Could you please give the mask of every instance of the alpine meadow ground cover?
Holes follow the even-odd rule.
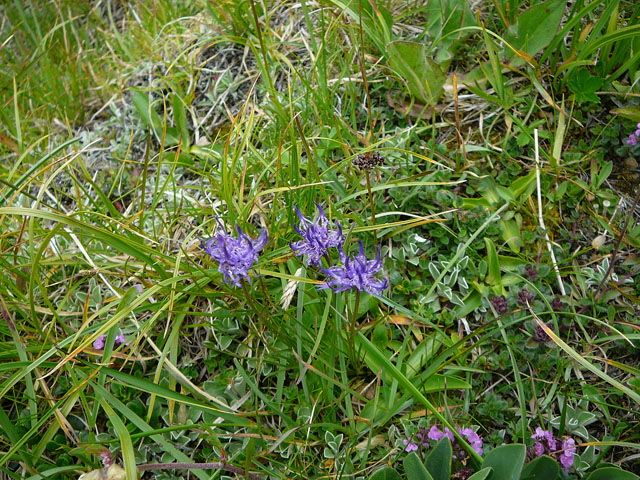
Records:
[[[640,7],[637,2],[320,0],[316,1],[14,1],[0,4],[0,265],[0,477],[10,479],[352,479],[640,479],[640,256],[640,168]]]

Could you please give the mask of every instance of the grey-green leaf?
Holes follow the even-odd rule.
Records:
[[[404,459],[403,463],[407,477],[407,480],[434,480],[427,470],[422,462],[419,458],[415,453],[411,453]]]
[[[542,51],[553,39],[559,27],[567,3],[563,0],[552,0],[533,6],[524,11],[518,18],[515,25],[511,27],[509,33],[504,37],[513,47],[531,56],[533,56]],[[512,64],[523,64],[522,60],[517,57],[512,61]],[[509,50],[507,53],[507,58],[511,58],[514,54]]]
[[[526,447],[521,444],[513,444],[509,445],[502,445],[490,451],[485,458],[482,464],[482,468],[490,467],[494,470],[489,478],[492,480],[519,480],[526,454]]]
[[[425,461],[425,465],[434,480],[449,480],[451,476],[452,447],[449,439],[445,437],[436,444],[428,456]]]
[[[393,41],[386,47],[391,67],[404,80],[411,95],[424,104],[431,106],[435,105],[443,93],[446,77],[439,65],[429,56],[427,46],[418,43],[405,41]]]

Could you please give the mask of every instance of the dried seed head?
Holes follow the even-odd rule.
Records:
[[[370,170],[377,166],[380,166],[384,164],[385,160],[384,156],[377,152],[368,152],[363,154],[358,155],[354,160],[353,158],[352,164],[362,170]]]

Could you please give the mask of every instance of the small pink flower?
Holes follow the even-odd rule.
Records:
[[[93,343],[94,349],[99,350],[103,350],[105,346],[106,340],[106,335],[102,333]],[[121,333],[115,337],[114,344],[116,347],[123,344],[127,344],[125,335]]]
[[[473,449],[477,453],[482,456],[483,452],[482,448],[483,442],[482,438],[471,428],[464,428],[462,429],[458,429],[458,431],[461,435],[465,437]]]
[[[436,441],[441,439],[447,437],[453,442],[455,438],[452,432],[446,427],[444,432],[440,431],[437,426],[432,426],[428,433],[428,438]]]
[[[102,334],[93,342],[93,346],[95,350],[100,350],[104,349],[106,337],[106,335]]]
[[[405,450],[406,452],[410,452],[418,450],[418,446],[415,442],[411,441],[405,439],[404,441],[403,439],[403,443],[406,447]]]

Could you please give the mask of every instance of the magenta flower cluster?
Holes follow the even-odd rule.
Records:
[[[534,452],[535,456],[548,455],[557,459],[560,463],[567,474],[574,463],[574,459],[576,451],[575,440],[571,438],[567,438],[563,439],[561,445],[559,440],[555,439],[552,432],[548,430],[544,430],[540,427],[537,427],[535,433],[530,437],[536,441],[534,448]]]
[[[301,221],[300,226],[293,226],[297,233],[301,236],[302,240],[291,244],[294,254],[306,256],[306,264],[320,266],[321,258],[327,254],[329,248],[338,248],[341,265],[325,268],[320,270],[329,278],[317,288],[321,289],[331,289],[336,292],[354,289],[374,295],[381,295],[388,286],[388,279],[378,277],[383,265],[381,260],[380,247],[378,247],[376,258],[370,261],[366,256],[363,243],[359,240],[359,254],[352,256],[348,256],[344,253],[343,246],[344,238],[340,225],[336,222],[335,229],[329,228],[329,221],[320,205],[316,204],[319,212],[318,218],[313,222],[302,215],[296,206],[296,211]]]
[[[627,144],[633,146],[637,146],[640,142],[640,123],[637,123],[637,128],[634,132],[630,134],[626,141]]]
[[[447,436],[456,450],[461,450],[452,431],[448,428],[444,426],[444,432],[434,425],[427,431],[425,427],[421,427],[415,436],[416,441],[410,440],[404,440],[405,451],[409,452],[417,450],[419,446],[428,447],[430,444],[429,440],[438,441]],[[457,431],[468,442],[475,452],[480,455],[484,454],[482,449],[483,443],[482,439],[472,428],[458,428]]]
[[[268,240],[268,234],[266,230],[262,231],[257,239],[253,239],[246,235],[239,226],[236,225],[237,235],[233,236],[226,232],[220,221],[219,223],[221,230],[212,238],[205,241],[201,240],[201,246],[210,256],[214,260],[219,264],[219,272],[223,274],[224,281],[238,287],[241,287],[241,280],[251,281],[249,271],[258,260],[259,253],[264,247]]]

